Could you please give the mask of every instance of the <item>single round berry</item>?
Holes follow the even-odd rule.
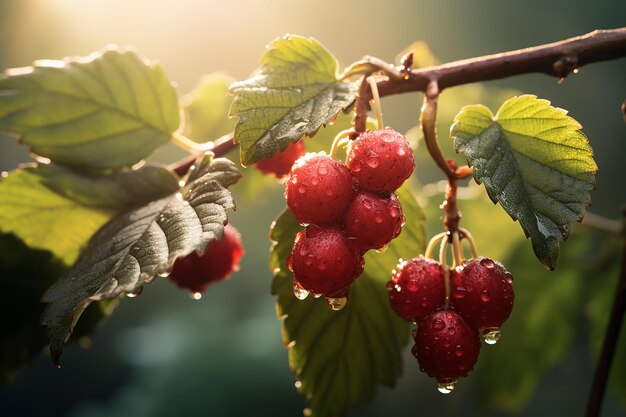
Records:
[[[444,269],[437,261],[420,256],[407,261],[401,261],[394,271],[390,281],[387,285],[391,307],[400,316],[414,323],[444,305],[445,298]]]
[[[414,167],[414,160],[411,147],[403,135],[390,128],[364,132],[352,143],[346,159],[346,165],[363,190],[380,191],[394,192],[412,174]]]
[[[349,171],[344,164],[326,155],[322,153],[310,153],[298,159],[292,168],[290,175],[285,184],[285,196],[288,206],[298,221],[304,224],[325,224],[334,222],[342,216],[353,197],[353,187],[352,178]]]
[[[279,179],[289,174],[294,162],[299,158],[305,154],[304,142],[301,140],[295,143],[290,143],[282,152],[277,152],[270,158],[264,159],[256,163],[255,167],[265,174],[272,174]]]
[[[310,225],[297,234],[294,243],[291,254],[287,260],[287,264],[301,288],[316,295],[320,294],[333,296],[345,288],[363,272],[363,257],[354,250],[345,237],[341,229],[335,226],[327,226],[321,227],[314,225]]]
[[[514,296],[512,285],[512,275],[498,262],[482,256],[468,261],[461,267],[451,273],[451,302],[453,307],[462,315],[472,322],[474,326],[488,330],[499,328],[508,318],[513,308]]]
[[[358,193],[348,207],[344,219],[344,227],[348,238],[352,239],[359,250],[381,249],[400,234],[402,225],[405,220],[399,200],[393,193],[374,193],[363,191]]]
[[[480,339],[476,328],[453,310],[441,310],[428,315],[419,322],[414,337],[415,344],[412,350],[413,355],[417,358],[421,370],[433,377],[443,386],[452,386],[458,378],[467,376],[474,366],[478,358],[480,347]]]
[[[226,225],[221,239],[211,241],[207,246],[203,254],[199,254],[194,252],[184,257],[177,259],[169,276],[179,287],[187,289],[193,293],[202,293],[206,290],[210,283],[228,278],[234,272],[239,270],[239,262],[244,253],[240,235],[237,229],[230,225]]]

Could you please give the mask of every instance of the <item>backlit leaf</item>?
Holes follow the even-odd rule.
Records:
[[[333,121],[338,113],[352,103],[356,94],[357,87],[355,83],[338,80],[338,64],[334,56],[329,52],[315,39],[291,35],[275,40],[262,57],[260,69],[248,80],[235,83],[230,87],[231,93],[236,94],[230,114],[239,118],[235,131],[235,140],[240,143],[241,161],[244,165],[251,164],[285,149],[290,142],[295,142],[304,135],[313,136],[320,127]]]
[[[473,174],[476,181],[484,184],[492,201],[498,202],[512,218],[519,221],[526,235],[531,238],[535,254],[547,268],[555,269],[560,240],[568,237],[572,221],[581,221],[585,208],[591,201],[590,192],[595,186],[594,175],[597,169],[587,138],[580,131],[581,125],[561,109],[550,106],[549,102],[530,95],[523,95],[508,100],[501,107],[495,116],[484,105],[465,106],[457,116],[450,135],[455,139],[455,150],[465,155],[469,165],[474,166]]]
[[[158,147],[168,142],[172,133],[179,127],[180,119],[176,92],[160,66],[140,58],[134,52],[112,48],[83,58],[69,58],[62,61],[47,60],[36,62],[33,67],[13,69],[0,76],[0,128],[17,134],[21,142],[30,147],[33,152],[60,164],[83,167],[91,169],[115,168],[131,165],[143,159]]]

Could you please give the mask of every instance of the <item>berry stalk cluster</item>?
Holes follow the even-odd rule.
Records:
[[[347,302],[350,284],[362,274],[364,266],[364,255],[369,249],[381,250],[400,234],[404,219],[400,202],[394,193],[413,172],[414,162],[412,151],[405,137],[391,128],[366,131],[350,143],[345,164],[324,153],[308,153],[296,161],[285,183],[285,197],[289,208],[296,218],[305,228],[296,235],[292,251],[287,260],[287,266],[294,274],[294,295],[302,300],[312,293],[315,297],[324,296],[330,308],[336,310],[343,308]]]

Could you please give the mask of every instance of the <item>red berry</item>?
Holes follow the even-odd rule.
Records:
[[[296,235],[291,254],[287,260],[287,265],[294,274],[295,279],[302,288],[316,295],[320,294],[334,296],[346,287],[363,272],[363,257],[356,252],[346,239],[341,229],[336,226],[329,226],[321,227],[314,225],[310,225]]]
[[[390,128],[364,132],[353,142],[347,156],[346,164],[362,189],[370,191],[381,191],[394,192],[412,174],[414,167],[414,160],[411,147],[403,135]]]
[[[453,271],[451,278],[451,302],[453,307],[470,321],[478,328],[491,329],[497,329],[507,320],[513,308],[514,296],[512,285],[512,275],[498,262],[484,257],[480,257],[467,261],[459,271]]]
[[[380,249],[386,245],[400,234],[402,225],[405,220],[399,200],[393,193],[373,193],[365,191],[358,193],[347,209],[344,219],[344,225],[348,238],[355,238],[355,244],[359,250]]]
[[[322,153],[309,153],[297,160],[292,168],[290,176],[285,183],[285,196],[288,206],[296,218],[303,224],[325,224],[334,222],[342,216],[353,197],[353,191],[352,178],[348,169],[340,162]]]
[[[417,358],[421,369],[440,383],[440,391],[445,392],[444,387],[448,386],[448,392],[454,385],[457,379],[466,376],[473,368],[478,358],[480,347],[480,340],[477,330],[461,316],[452,310],[441,310],[428,315],[418,323],[417,330],[414,334],[415,344],[412,350],[413,355]]]
[[[444,269],[437,261],[420,256],[407,261],[401,261],[394,271],[391,280],[387,285],[391,305],[396,314],[410,321],[415,322],[443,306],[445,299]]]
[[[210,283],[228,278],[231,274],[239,269],[239,262],[244,253],[240,235],[237,229],[230,225],[226,225],[221,239],[212,241],[208,244],[204,253],[200,255],[195,252],[176,260],[169,278],[176,283],[179,287],[187,289],[194,293],[202,293],[206,290]]]
[[[255,164],[255,167],[265,174],[273,174],[275,177],[280,179],[290,173],[291,168],[296,160],[305,154],[304,142],[301,140],[295,143],[291,143],[281,152],[277,152],[270,158],[264,159]]]

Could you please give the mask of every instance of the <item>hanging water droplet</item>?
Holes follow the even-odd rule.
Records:
[[[342,309],[346,306],[348,299],[347,297],[326,297],[326,302],[328,306],[331,310],[337,311]]]
[[[373,156],[368,156],[365,161],[367,165],[371,168],[377,168],[379,165],[380,164],[378,156],[377,156],[371,155]]]
[[[191,298],[194,300],[200,300],[202,297],[202,293],[198,292],[195,292],[191,294]]]
[[[480,297],[482,302],[486,303],[490,301],[490,298],[488,290],[483,290]]]
[[[390,244],[389,242],[388,244],[387,244],[382,247],[378,249],[376,249],[376,252],[379,253],[383,253],[389,248]]]
[[[442,382],[438,382],[438,391],[444,394],[448,394],[452,392],[456,386],[457,380],[452,380],[450,381]]]
[[[507,272],[506,275],[506,281],[508,284],[512,284],[513,280],[513,277],[511,273]]]
[[[134,298],[138,297],[141,293],[143,289],[143,287],[140,287],[140,288],[133,292],[130,292],[125,295],[129,298]]]
[[[579,68],[575,68],[572,72],[575,74],[577,74],[581,71],[580,70]]]
[[[294,282],[293,287],[293,291],[294,295],[297,299],[302,300],[306,299],[309,294],[309,292],[303,288],[296,282]]]
[[[316,299],[321,297],[322,295],[321,293],[317,294],[313,293],[314,298],[316,298]]]
[[[356,173],[360,172],[362,168],[361,163],[362,162],[358,161],[351,165],[350,169],[351,171]]]
[[[488,344],[493,345],[497,343],[501,335],[501,332],[499,328],[488,328],[483,331],[483,337],[484,341]]]

